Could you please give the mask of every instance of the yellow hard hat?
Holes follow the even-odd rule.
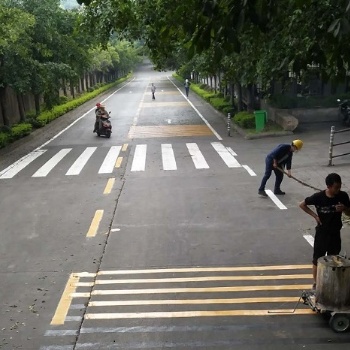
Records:
[[[299,139],[295,140],[291,143],[296,147],[297,150],[301,150],[301,149],[303,146],[303,141],[302,141]]]

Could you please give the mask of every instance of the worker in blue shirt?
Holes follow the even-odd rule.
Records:
[[[280,168],[284,170],[286,166],[288,176],[291,177],[291,169],[293,153],[300,150],[304,143],[300,140],[295,140],[290,144],[281,144],[271,151],[266,157],[265,163],[266,163],[265,173],[258,191],[258,194],[267,198],[267,194],[265,190],[265,186],[273,171],[274,171],[276,177],[274,190],[274,194],[279,195],[284,195],[285,193],[279,188],[283,180],[283,172],[276,168]]]

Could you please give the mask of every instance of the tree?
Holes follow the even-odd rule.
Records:
[[[15,8],[10,8],[1,3],[0,6],[0,89],[0,98],[1,112],[4,125],[9,126],[10,122],[7,115],[7,110],[6,91],[9,86],[14,87],[17,92],[22,93],[28,88],[29,82],[29,63],[28,54],[31,44],[30,35],[35,22],[34,17],[25,12]]]

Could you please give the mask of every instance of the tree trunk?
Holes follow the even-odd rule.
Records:
[[[21,94],[17,94],[17,98],[18,106],[20,117],[20,121],[23,122],[25,121],[25,115],[23,101],[22,96]]]
[[[75,98],[75,92],[74,85],[72,81],[70,81],[70,93],[73,99]]]
[[[39,94],[35,94],[34,97],[35,105],[36,115],[38,116],[40,113],[40,96]]]
[[[65,97],[66,96],[67,98],[67,94],[66,81],[67,80],[63,79],[62,86],[63,92]]]
[[[247,110],[248,112],[252,112],[254,109],[254,105],[253,90],[253,86],[252,84],[248,84],[247,89]]]
[[[237,86],[237,107],[239,112],[243,110],[242,92],[242,87],[240,83],[238,83]]]
[[[81,90],[84,91],[85,91],[85,75],[82,75],[84,76],[80,79],[81,81]]]
[[[10,120],[8,119],[6,105],[7,107],[7,96],[6,91],[7,93],[7,88],[6,86],[4,87],[0,87],[0,102],[2,115],[3,121],[3,125],[9,127],[10,125]]]
[[[231,104],[234,108],[234,84],[231,80],[229,83],[229,87],[230,101]]]

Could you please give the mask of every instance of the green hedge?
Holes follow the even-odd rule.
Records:
[[[246,111],[243,111],[236,114],[235,115],[233,119],[236,124],[245,129],[250,129],[255,128],[255,117],[253,113],[250,113]]]
[[[29,123],[21,123],[15,125],[11,127],[9,131],[4,132],[0,132],[0,148],[2,148],[6,146],[6,145],[31,133],[33,126]]]
[[[38,116],[36,118],[33,112],[27,115],[27,121],[24,123],[17,124],[10,127],[2,127],[0,130],[0,148],[4,147],[10,143],[25,136],[30,134],[33,128],[38,128],[43,126],[47,124],[53,120],[61,116],[83,104],[116,85],[120,84],[128,79],[129,75],[125,77],[120,79],[115,82],[107,84],[91,92],[86,93],[83,95],[73,100],[71,100],[66,103],[56,106],[52,110],[44,111]]]

